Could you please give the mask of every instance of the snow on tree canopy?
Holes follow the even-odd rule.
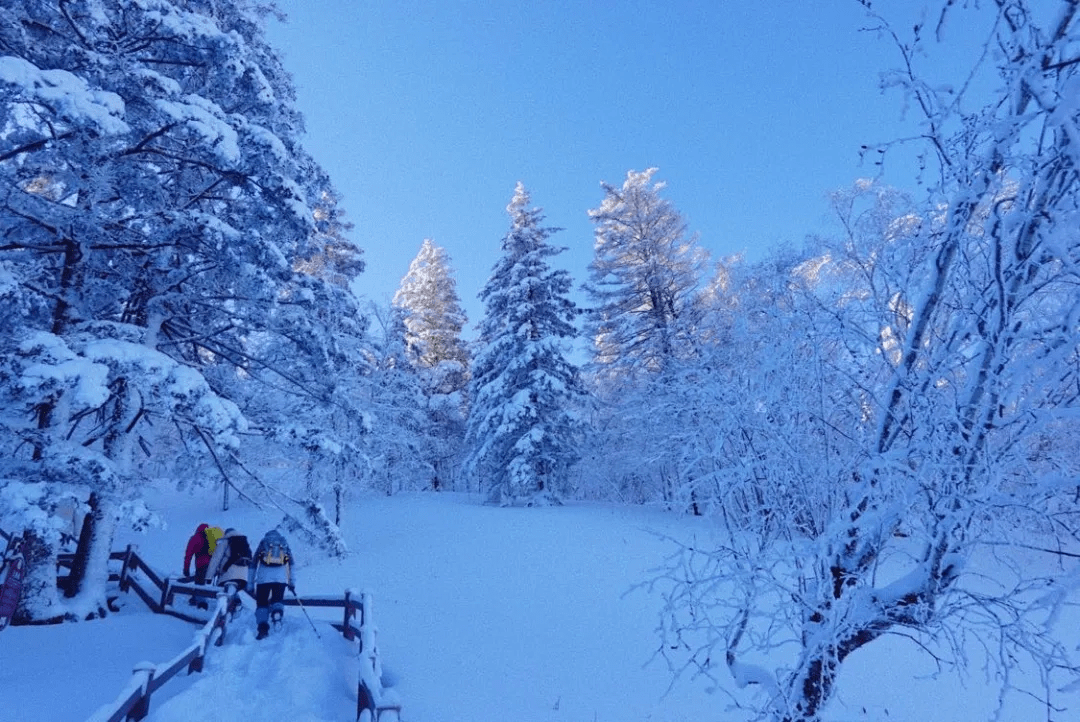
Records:
[[[530,207],[530,196],[520,182],[507,209],[512,224],[502,243],[502,254],[480,296],[486,307],[480,326],[480,349],[474,361],[470,397],[472,401],[466,434],[466,470],[486,486],[490,501],[501,504],[557,504],[568,481],[568,472],[576,460],[581,421],[576,409],[584,394],[576,369],[564,356],[561,342],[574,338],[577,309],[567,296],[572,284],[566,271],[552,269],[547,260],[565,249],[550,246],[546,240],[556,229],[543,227],[541,210]]]
[[[107,384],[109,370],[107,365],[96,362],[73,352],[61,338],[51,334],[40,332],[34,334],[17,347],[21,356],[33,360],[22,369],[18,383],[26,389],[63,387],[70,389],[72,396],[71,400],[77,408],[94,408],[104,403],[109,395]]]
[[[9,91],[26,102],[46,104],[55,110],[58,117],[64,120],[77,123],[86,122],[104,134],[119,134],[128,132],[130,128],[123,120],[125,105],[121,97],[112,92],[91,88],[87,80],[63,69],[42,70],[24,58],[0,55],[0,82],[9,86]]]
[[[104,0],[74,4],[59,0],[12,0],[0,9],[0,116],[8,120],[0,138],[0,270],[7,315],[0,318],[0,377],[19,381],[0,386],[6,413],[0,416],[0,474],[43,484],[79,480],[97,530],[81,553],[95,558],[107,552],[113,524],[139,489],[140,476],[173,468],[180,483],[220,483],[228,494],[231,473],[261,455],[250,447],[271,436],[275,427],[303,416],[324,449],[346,450],[365,422],[354,399],[363,383],[362,340],[365,322],[341,277],[363,269],[340,230],[344,228],[331,181],[301,146],[302,119],[292,104],[296,93],[276,51],[264,40],[265,7],[242,0],[187,4],[168,0]],[[55,607],[55,583],[47,584],[41,562],[30,572],[39,579],[26,610],[33,616]],[[303,262],[322,253],[321,276]],[[315,229],[315,207],[324,215],[323,228]],[[88,584],[85,593],[100,596],[101,585]],[[49,549],[38,548],[33,559],[48,559]],[[86,602],[107,611],[103,597]],[[52,543],[43,536],[31,538],[31,545]],[[358,454],[337,453],[357,464]]]

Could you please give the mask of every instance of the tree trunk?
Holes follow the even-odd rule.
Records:
[[[831,694],[837,671],[838,661],[834,658],[823,655],[809,661],[804,672],[793,686],[792,692],[799,694],[799,701],[795,706],[795,712],[784,716],[782,722],[818,722],[819,713]]]
[[[801,668],[801,673],[793,678],[788,699],[797,700],[792,711],[782,716],[782,722],[818,722],[823,709],[831,697],[841,663],[853,652],[881,636],[882,630],[890,625],[886,619],[870,619],[865,626],[832,644],[814,650]]]
[[[81,589],[85,578],[91,540],[93,533],[98,500],[97,494],[92,492],[87,501],[89,512],[84,516],[71,569],[64,590],[64,597],[73,598]]]
[[[28,624],[55,623],[62,621],[63,614],[60,608],[56,580],[56,550],[34,531],[27,529],[24,534],[24,542],[23,551],[26,562],[26,574],[18,607],[12,621],[13,625]]]
[[[75,282],[77,264],[82,260],[82,253],[77,243],[73,239],[67,238],[64,243],[63,267],[61,273],[56,303],[53,309],[53,316],[50,330],[55,335],[59,336],[63,334],[69,324],[69,313],[70,305],[67,299],[71,288]],[[42,430],[49,428],[53,423],[52,415],[59,397],[54,396],[37,406],[35,413],[37,420],[37,429]],[[40,461],[44,455],[41,445],[35,444],[32,458],[36,461]]]
[[[91,508],[85,520],[73,569],[73,577],[65,595],[71,599],[70,611],[77,616],[86,619],[106,616],[108,608],[105,592],[109,574],[108,565],[116,522],[111,506],[103,496],[93,493],[88,502]],[[79,576],[75,578],[75,568],[80,568]]]

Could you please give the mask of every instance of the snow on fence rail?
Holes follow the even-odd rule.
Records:
[[[223,643],[231,603],[237,592],[231,596],[215,586],[180,582],[159,575],[143,561],[134,545],[129,545],[124,552],[111,552],[110,559],[122,562],[119,572],[110,572],[109,581],[118,583],[121,592],[133,591],[153,612],[171,615],[203,626],[196,636],[194,643],[170,661],[162,664],[142,662],[135,666],[131,680],[114,701],[100,708],[87,722],[117,722],[142,719],[148,714],[151,695],[186,667],[189,674],[202,671],[204,658],[212,640],[217,647]],[[343,621],[330,624],[348,640],[356,643],[358,656],[362,658],[357,687],[357,720],[361,722],[379,722],[385,713],[393,713],[393,720],[400,720],[401,705],[395,693],[384,690],[381,683],[382,673],[376,643],[376,629],[372,621],[371,594],[346,590],[343,597],[296,597],[283,600],[286,606],[323,607],[339,607],[343,609]],[[217,600],[211,619],[206,621],[172,608],[171,604],[176,593]],[[59,575],[61,569],[71,569],[74,554],[60,554],[57,559],[58,585],[65,588],[67,577]]]
[[[88,722],[120,722],[124,720],[141,720],[148,714],[151,696],[182,669],[186,666],[189,673],[202,671],[204,657],[213,639],[218,647],[222,643],[227,622],[229,605],[236,592],[231,595],[221,592],[214,613],[211,618],[196,635],[194,643],[170,661],[163,664],[141,662],[134,667],[132,679],[113,702],[102,706],[89,718]]]

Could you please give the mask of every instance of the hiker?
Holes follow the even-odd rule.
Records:
[[[184,559],[183,574],[187,579],[191,577],[191,564],[194,560],[195,582],[200,584],[205,581],[206,571],[210,558],[205,532],[209,525],[202,522],[188,540]]]
[[[284,608],[284,594],[286,587],[295,594],[295,576],[293,572],[293,560],[289,546],[283,535],[275,529],[271,529],[262,539],[257,548],[248,572],[248,584],[254,593],[256,604],[257,639],[263,639],[269,634],[269,621],[279,622],[283,616]]]
[[[233,528],[227,528],[217,543],[207,569],[207,579],[210,583],[225,587],[228,592],[228,585],[235,586],[236,591],[241,591],[247,586],[248,570],[252,556],[251,550],[246,536],[240,534]]]
[[[195,532],[188,540],[184,560],[183,570],[185,578],[191,576],[190,568],[193,560],[195,570],[194,579],[195,583],[201,585],[206,583],[208,566],[218,538],[222,535],[223,531],[218,527],[212,527],[208,524],[202,522],[197,528]],[[192,596],[189,602],[192,606],[197,606],[204,609],[208,608],[208,604]]]

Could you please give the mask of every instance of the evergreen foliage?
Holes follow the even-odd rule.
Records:
[[[572,285],[568,271],[550,268],[549,259],[566,249],[549,246],[547,238],[558,229],[543,227],[541,210],[530,206],[530,196],[520,182],[507,208],[512,225],[502,242],[502,254],[480,295],[486,309],[480,328],[480,347],[474,363],[471,390],[472,405],[468,422],[466,467],[492,502],[506,505],[516,503],[542,504],[557,503],[566,490],[568,469],[576,461],[582,423],[579,414],[583,393],[577,368],[565,358],[565,343],[576,336],[574,320],[579,311],[567,295]]]
[[[444,371],[440,374],[440,391],[444,393],[460,389],[467,380],[469,355],[467,347],[460,336],[468,319],[460,304],[449,256],[443,248],[435,245],[431,239],[425,239],[394,297],[393,304],[403,312],[407,345],[420,367],[437,370],[443,363],[456,367],[456,372]]]
[[[372,311],[383,333],[373,342],[371,353],[373,360],[365,404],[374,419],[373,427],[365,438],[366,462],[360,472],[367,481],[365,485],[389,494],[404,490],[420,490],[434,486],[439,474],[437,463],[444,443],[438,436],[438,426],[432,423],[422,371],[414,367],[405,343],[406,334],[402,309],[391,307]]]
[[[659,195],[665,184],[652,181],[656,167],[640,172],[630,170],[621,188],[603,184],[605,197],[600,206],[588,212],[595,225],[594,256],[584,288],[593,304],[586,317],[586,332],[593,343],[592,361],[587,368],[597,404],[590,425],[588,447],[597,451],[587,466],[592,487],[606,488],[627,501],[674,503],[684,480],[672,457],[688,422],[678,404],[682,385],[694,377],[683,367],[696,356],[700,342],[698,287],[708,257],[694,236],[687,236],[685,221],[672,203]]]
[[[4,406],[0,429],[7,492],[31,485],[21,493],[46,515],[14,520],[31,528],[31,544],[44,548],[56,542],[57,495],[83,500],[90,489],[96,532],[80,555],[107,555],[112,523],[121,516],[146,523],[138,505],[139,477],[151,467],[175,469],[178,460],[221,479],[235,471],[241,438],[252,432],[271,433],[297,405],[329,409],[336,372],[347,372],[348,339],[362,336],[364,323],[345,289],[296,269],[329,245],[312,209],[333,194],[329,182],[297,142],[302,128],[289,77],[262,34],[264,9],[245,0],[209,0],[200,3],[98,1],[81,3],[16,0],[0,9],[0,275],[7,313],[0,325]],[[45,591],[27,601],[29,616],[50,616],[56,601]],[[337,254],[337,267],[347,274],[359,270],[358,253]],[[286,393],[277,402],[249,389],[257,382]],[[104,600],[84,600],[83,609],[104,608]]]
[[[672,204],[659,195],[665,184],[651,181],[658,168],[650,168],[641,172],[629,171],[621,188],[602,183],[605,196],[600,206],[588,212],[595,225],[594,259],[589,266],[589,281],[584,285],[592,304],[587,317],[587,334],[592,338],[595,371],[605,378],[632,380],[661,371],[667,363],[685,353],[687,336],[693,320],[694,296],[708,257],[695,237],[687,237],[685,221]]]
[[[444,249],[425,239],[393,299],[393,305],[400,315],[405,331],[405,341],[412,363],[419,373],[424,394],[429,427],[426,462],[432,468],[431,489],[452,488],[455,484],[468,404],[466,396],[470,375],[470,351],[461,336],[467,318],[460,304],[449,256]]]

